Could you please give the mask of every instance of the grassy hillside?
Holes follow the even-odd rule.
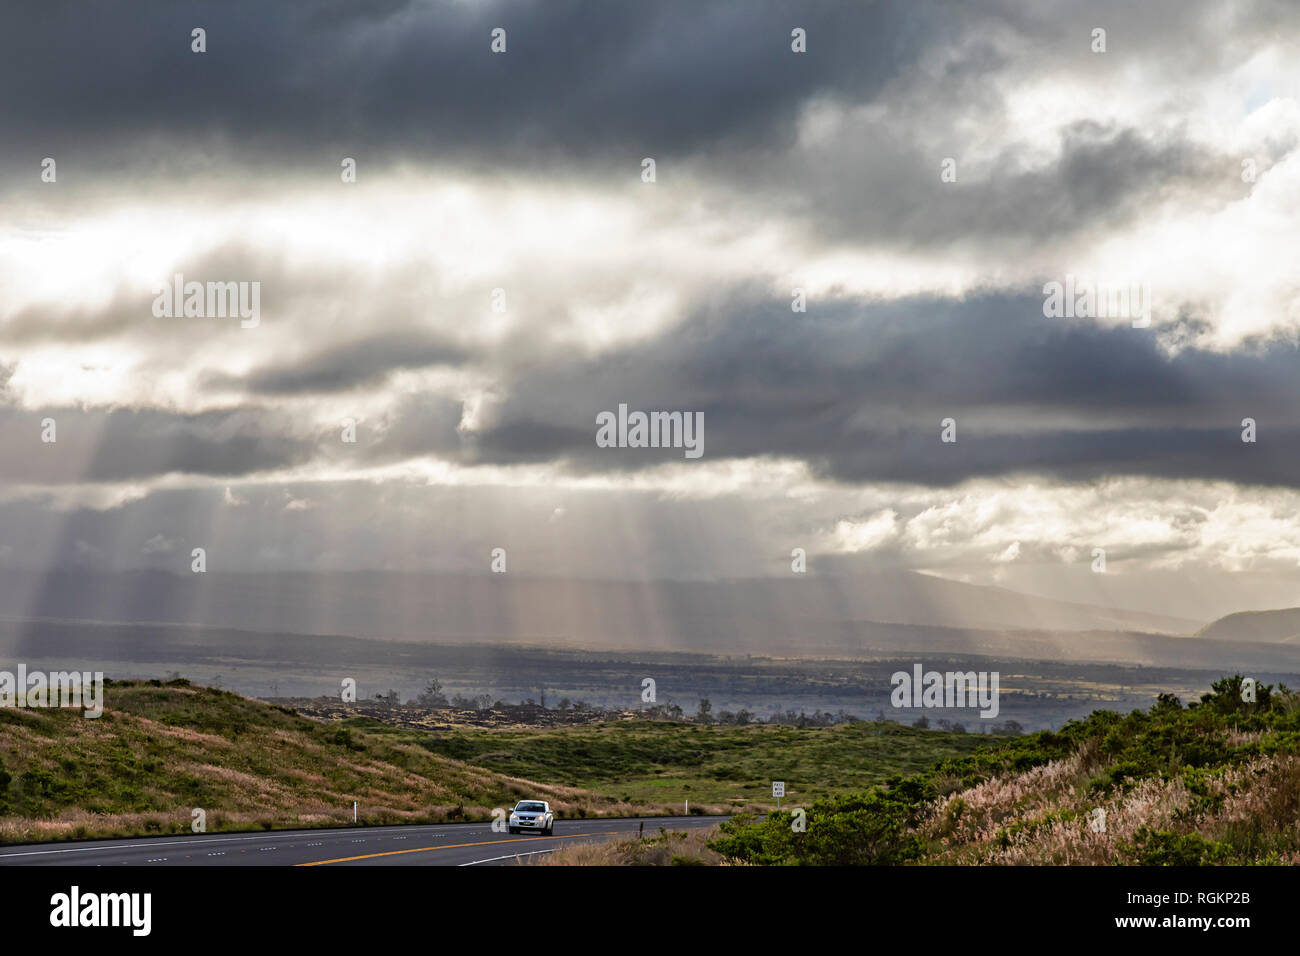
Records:
[[[565,817],[659,811],[655,806],[624,806],[576,788],[532,782],[435,754],[418,743],[423,735],[318,722],[276,706],[183,681],[109,682],[103,717],[88,720],[75,710],[0,709],[0,842],[189,831],[193,807],[205,809],[207,831],[350,824],[353,799],[359,802],[359,821],[372,824],[480,819],[526,795],[548,799]]]
[[[1097,712],[1054,733],[1043,732],[1018,738],[1003,749],[942,761],[926,772],[890,781],[888,785],[808,805],[805,832],[796,832],[791,814],[783,811],[758,822],[742,818],[723,825],[711,848],[732,860],[764,864],[1178,864],[1300,864],[1300,696],[1262,686],[1253,701],[1243,701],[1241,677],[1221,679],[1200,701],[1185,707],[1175,698],[1163,696],[1149,712]]]

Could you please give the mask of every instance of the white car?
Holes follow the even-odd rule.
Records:
[[[508,827],[511,834],[519,833],[526,830],[537,831],[549,836],[553,833],[554,823],[554,816],[547,802],[523,800],[516,805],[509,815]]]

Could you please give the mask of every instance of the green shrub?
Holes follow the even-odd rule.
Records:
[[[1133,842],[1121,844],[1120,851],[1131,863],[1147,866],[1200,866],[1226,862],[1232,855],[1232,848],[1225,844],[1206,840],[1197,833],[1181,834],[1166,830],[1157,830],[1144,826],[1135,833]]]

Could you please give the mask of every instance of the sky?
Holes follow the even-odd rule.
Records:
[[[1216,608],[1300,604],[1300,271],[1300,5],[1239,0],[716,3],[285,2],[75,4],[52,1],[0,13],[0,567],[187,570],[198,546],[211,570],[488,570],[493,548],[505,549],[510,573],[637,579],[789,576],[794,548],[805,549],[810,574],[902,569],[1169,614],[1212,591]],[[703,453],[598,445],[597,418],[620,407],[703,416]],[[177,273],[187,281],[258,283],[258,320],[158,314],[154,300]],[[1049,315],[1047,287],[1078,281],[1142,291],[1147,313]]]

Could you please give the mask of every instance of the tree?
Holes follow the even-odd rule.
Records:
[[[711,718],[712,706],[710,701],[706,698],[701,698],[699,702],[697,714],[697,720],[701,723],[707,724],[711,722]]]
[[[427,708],[436,708],[448,706],[448,700],[443,691],[440,681],[435,678],[431,678],[423,691],[419,694],[417,701],[420,706]]]

